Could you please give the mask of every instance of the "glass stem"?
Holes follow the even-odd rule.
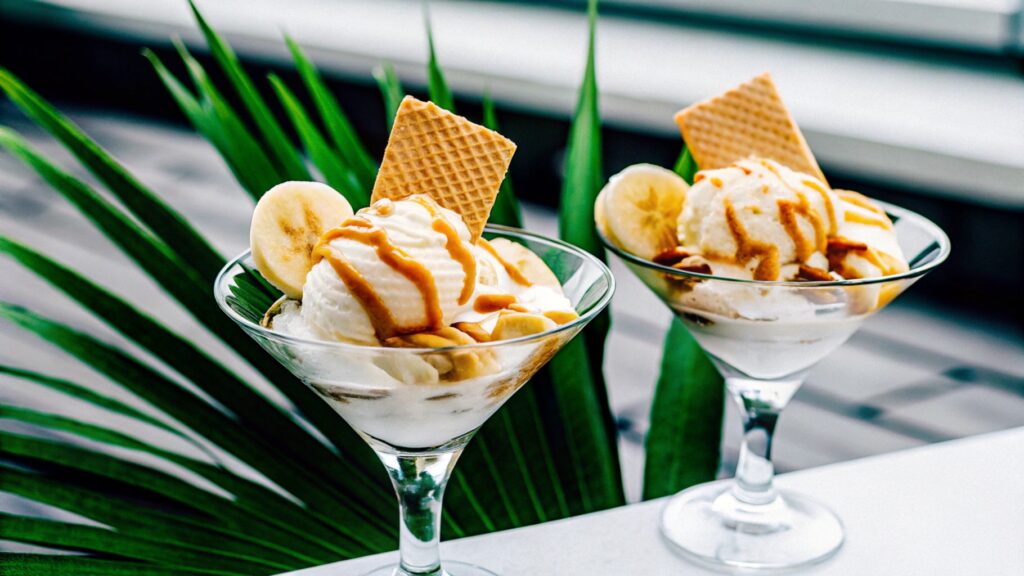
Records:
[[[387,469],[394,485],[400,508],[400,566],[395,576],[432,576],[445,574],[441,568],[439,552],[440,526],[443,494],[452,469],[463,449],[424,455],[377,453]]]
[[[771,447],[774,430],[778,417],[778,413],[755,410],[744,415],[744,437],[737,465],[734,492],[735,497],[742,502],[752,505],[769,504],[778,496],[773,483],[774,467],[771,458]]]
[[[771,452],[774,432],[780,414],[801,384],[801,380],[783,381],[763,381],[744,378],[726,377],[726,384],[730,395],[739,405],[744,427],[744,437],[737,465],[735,480],[731,489],[723,493],[716,501],[714,507],[730,524],[741,524],[754,531],[766,531],[778,529],[786,524],[788,513],[784,502],[774,487],[774,466],[771,459]]]

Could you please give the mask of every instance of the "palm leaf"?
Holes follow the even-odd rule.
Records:
[[[588,0],[588,48],[584,75],[566,149],[560,208],[559,236],[604,260],[605,254],[597,234],[593,218],[593,206],[603,181],[601,134],[596,75],[596,42],[597,0]],[[613,477],[618,478],[619,468],[616,426],[610,407],[603,375],[604,346],[610,324],[608,313],[604,311],[583,332],[585,346],[571,345],[552,360],[551,371],[577,381],[579,393],[593,397],[593,412],[601,419],[601,426],[588,422],[588,430],[603,432],[603,437],[590,438],[590,446],[585,450],[606,455],[608,459],[594,461],[589,464],[601,466],[604,472],[587,478],[592,482],[599,478],[603,481]],[[621,480],[617,480],[611,487],[600,485],[598,492],[615,495],[600,504],[598,508],[622,503]],[[561,388],[564,384],[556,376],[555,380]],[[584,433],[579,433],[580,440],[589,437]],[[584,365],[588,370],[579,370]]]
[[[294,569],[323,559],[295,555],[274,542],[243,536],[225,529],[215,527],[209,522],[151,509],[131,506],[133,501],[97,491],[78,487],[68,482],[51,479],[41,475],[0,467],[0,480],[6,491],[80,515],[111,527],[120,532],[128,532],[134,537],[144,541],[158,543],[162,542],[248,561],[264,561],[272,564],[278,570]]]
[[[279,450],[255,437],[254,433],[171,380],[124,353],[91,337],[21,309],[0,303],[0,318],[5,318],[49,341],[107,376],[194,430],[201,430],[206,438],[240,459],[309,505],[335,517],[338,521],[337,526],[341,532],[370,546],[385,546],[392,541],[391,525],[383,522],[379,512],[367,509],[368,502],[355,500],[352,495],[359,485],[343,492],[325,482],[321,477],[310,472],[302,461],[294,461],[294,454]],[[359,518],[357,527],[350,521]]]
[[[595,55],[597,8],[597,0],[588,0],[589,28],[588,50],[584,76],[571,128],[565,157],[559,227],[562,237],[603,260],[606,256],[594,225],[594,203],[603,181],[602,152]]]
[[[205,69],[189,52],[184,44],[178,39],[174,43],[194,85],[204,109],[207,113],[215,135],[221,144],[220,148],[235,176],[244,175],[246,182],[251,183],[246,188],[252,198],[258,200],[266,190],[286,179],[285,174],[275,169],[268,153],[264,152],[256,138],[233,107],[215,86]]]
[[[269,78],[272,85],[299,135],[309,156],[329,185],[340,191],[356,209],[369,204],[369,193],[361,184],[356,175],[344,165],[334,149],[329,146],[317,127],[312,122],[297,99],[278,76],[271,74]]]
[[[191,576],[195,573],[183,569],[159,566],[137,562],[121,561],[69,555],[20,554],[0,553],[0,572],[6,576]]]
[[[471,509],[490,513],[479,518],[485,529],[504,529],[603,509],[624,503],[613,424],[607,404],[599,361],[588,350],[581,338],[570,343],[493,417],[484,426],[460,460],[462,467],[456,468],[450,493],[446,499],[454,509]],[[579,119],[596,117],[596,100],[586,97],[585,92],[594,88],[591,65],[581,93],[581,109],[574,122],[573,132],[577,141],[586,143],[587,131],[597,131],[597,122],[583,122]],[[580,201],[576,187],[567,182],[562,203]],[[570,229],[563,229],[563,237],[572,242],[585,237]],[[577,172],[589,182],[597,181],[593,173]],[[599,326],[598,339],[603,347],[604,331]],[[599,163],[600,147],[593,151]],[[597,14],[591,10],[591,24]]]
[[[272,574],[276,567],[262,562],[252,562],[182,546],[152,542],[104,528],[0,513],[0,522],[4,527],[4,539],[33,544],[41,544],[76,550],[104,553],[131,559],[162,563],[205,574],[229,575],[234,574]]]
[[[0,417],[70,433],[112,446],[144,452],[181,466],[202,476],[232,494],[238,507],[255,515],[270,517],[280,529],[310,541],[326,551],[313,556],[280,545],[276,539],[270,544],[251,535],[237,531],[215,519],[205,517],[193,523],[189,515],[174,514],[170,517],[184,522],[217,529],[229,538],[247,539],[269,549],[277,549],[293,559],[309,562],[325,561],[350,553],[344,548],[338,548],[336,544],[341,535],[332,525],[301,506],[262,485],[235,475],[220,468],[146,443],[118,431],[64,417],[17,407],[0,407]],[[76,499],[72,505],[79,508],[61,507],[119,529],[123,524],[109,521],[111,514],[121,513],[133,515],[138,511],[110,504],[106,500],[123,498],[115,491],[106,490],[100,502]],[[53,505],[60,505],[48,499],[56,497],[56,491],[46,490],[44,496],[25,494],[23,490],[20,494]],[[75,482],[64,479],[63,484],[69,489],[96,490],[79,486]],[[43,489],[36,487],[43,481],[37,478],[31,482],[32,490],[37,492]],[[15,491],[14,485],[4,482],[5,490]],[[157,514],[156,509],[146,508],[145,513]],[[136,522],[134,516],[124,521]]]
[[[128,255],[195,318],[238,352],[260,371],[300,409],[306,417],[340,449],[344,448],[361,470],[380,475],[379,466],[370,452],[351,429],[343,423],[329,407],[243,333],[217,307],[212,296],[212,283],[200,278],[163,244],[154,238],[85,184],[62,171],[35,151],[16,133],[0,127],[0,147],[5,148],[24,161],[91,220],[112,241]]]
[[[497,196],[489,218],[489,222],[514,227],[522,227],[522,216],[521,209],[512,188],[511,176],[506,174]],[[483,118],[484,126],[495,131],[499,131],[499,125],[496,114],[493,100],[487,91],[482,98]]]
[[[19,463],[43,467],[54,472],[62,478],[87,476],[100,479],[103,489],[113,492],[142,494],[151,507],[161,507],[173,510],[177,513],[203,519],[209,523],[225,526],[235,531],[260,539],[268,539],[306,555],[320,557],[326,554],[340,554],[334,548],[323,546],[305,534],[277,521],[274,517],[252,512],[235,504],[229,499],[207,491],[167,473],[98,452],[50,441],[0,431],[0,455]],[[337,545],[337,539],[331,543]]]
[[[236,375],[187,340],[167,329],[154,319],[75,272],[21,244],[0,236],[0,253],[5,253],[95,314],[120,333],[143,347],[197,385],[237,416],[242,424],[282,450],[300,453],[321,470],[330,475],[350,473],[325,446],[311,436],[275,406]]]
[[[256,126],[266,148],[279,173],[287,180],[311,180],[310,175],[302,160],[240,63],[234,52],[226,42],[211,28],[195,5],[194,0],[189,0],[190,7],[210,50],[213,57],[240,98]]]
[[[114,413],[122,415],[161,429],[184,439],[188,439],[181,431],[156,418],[113,398],[98,393],[84,386],[62,379],[10,366],[0,365],[0,374],[2,374],[33,382],[65,394],[76,399],[89,403]]]
[[[680,154],[674,166],[673,170],[685,180],[688,184],[692,184],[693,180],[698,168],[687,146],[684,144]]]
[[[325,85],[318,71],[302,51],[298,44],[286,35],[285,40],[291,53],[298,72],[310,94],[336,150],[344,162],[356,175],[364,190],[371,189],[375,179],[377,167],[337,101]]]
[[[438,106],[451,112],[455,112],[454,97],[446,81],[442,70],[437,60],[428,8],[424,2],[424,17],[428,46],[428,92],[430,100]]]
[[[396,113],[405,94],[399,79],[393,67],[390,63],[384,63],[374,69],[373,73],[384,101],[387,126],[389,130],[393,124]]]
[[[650,427],[645,441],[646,457],[643,492],[643,498],[648,499],[669,495],[696,484],[714,479],[718,468],[724,398],[724,389],[722,378],[680,320],[674,318],[665,339],[661,369],[650,414]]]
[[[257,197],[268,188],[268,181],[278,182],[280,180],[275,170],[260,148],[247,139],[241,146],[233,146],[213,107],[209,95],[204,96],[201,102],[168,70],[156,54],[147,49],[142,54],[148,59],[165,87],[194,128],[201,134],[215,147],[238,182],[253,197]],[[240,148],[256,147],[251,156],[247,157],[240,156]],[[251,166],[251,170],[246,170],[246,165]]]
[[[101,181],[109,188],[126,207],[160,239],[205,277],[212,277],[223,266],[224,260],[196,230],[180,215],[144,186],[74,124],[5,69],[0,68],[0,87],[24,113],[54,136]]]

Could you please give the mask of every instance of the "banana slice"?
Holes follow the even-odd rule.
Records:
[[[501,314],[492,333],[492,340],[506,340],[540,333],[549,330],[554,329],[557,325],[554,321],[541,315],[529,313],[509,312]]]
[[[594,210],[595,223],[598,229],[608,240],[619,246],[619,243],[612,233],[608,225],[607,212],[605,206],[606,199],[608,195],[607,187],[604,187],[596,198]]]
[[[262,275],[272,284],[281,290],[290,298],[301,299],[306,276],[313,264],[311,252],[319,238],[326,230],[339,225],[353,215],[352,207],[342,195],[327,185],[315,182],[302,182],[292,181],[277,185],[264,194],[254,209],[250,231],[250,244],[254,263]]]
[[[600,219],[605,220],[609,239],[627,251],[642,258],[650,259],[662,252],[678,245],[676,231],[678,218],[689,187],[684,180],[672,171],[649,164],[638,164],[629,167],[612,177],[599,195],[599,199],[603,198],[600,209],[595,208],[595,217],[600,225]]]
[[[497,238],[489,241],[491,245],[504,261],[516,267],[527,280],[532,284],[552,287],[561,293],[562,289],[560,281],[539,256],[524,246],[504,238]]]

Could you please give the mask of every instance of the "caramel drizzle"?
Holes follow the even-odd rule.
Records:
[[[797,203],[787,200],[778,200],[780,218],[787,233],[793,241],[796,247],[798,260],[803,261],[807,260],[814,251],[815,247],[823,253],[827,247],[827,233],[819,215],[812,211],[806,195],[800,190],[790,185],[774,166],[762,160],[761,165],[772,174],[780,183],[797,196]],[[804,236],[800,229],[797,214],[806,218],[811,224],[815,232],[815,243],[811,244]],[[830,215],[830,221],[834,219],[834,215]],[[831,209],[831,202],[826,205]]]
[[[844,201],[857,206],[881,216],[886,216],[883,210],[872,202],[868,198],[861,194],[853,191],[845,190],[837,192]]]
[[[516,302],[516,296],[509,294],[481,294],[474,301],[473,310],[479,313],[487,314],[499,311],[507,308]]]
[[[812,180],[808,179],[803,179],[802,184],[819,193],[825,205],[829,221],[829,235],[835,235],[838,230],[838,223],[832,199],[827,190]]]
[[[327,258],[336,272],[368,314],[378,339],[383,340],[396,334],[440,329],[443,325],[443,316],[433,276],[429,270],[398,247],[391,243],[384,229],[359,216],[355,216],[346,221],[341,227],[332,229],[324,233],[313,252],[314,259]],[[336,238],[346,238],[374,248],[380,260],[413,283],[422,295],[427,320],[424,326],[398,327],[390,310],[363,276],[339,253],[328,245]]]
[[[314,259],[318,260],[322,258],[327,260],[353,296],[358,300],[368,316],[374,329],[376,337],[382,341],[397,333],[396,322],[389,309],[366,279],[338,252],[325,243],[321,243],[314,249],[313,254]]]
[[[477,263],[473,254],[464,244],[459,237],[457,232],[450,222],[442,216],[438,209],[438,205],[428,198],[416,195],[409,198],[409,200],[416,202],[425,208],[433,218],[432,229],[446,236],[446,247],[451,258],[460,263],[464,273],[463,286],[458,301],[459,306],[465,304],[471,296],[475,287]]]
[[[847,211],[844,216],[844,220],[848,222],[857,223],[872,226],[876,226],[885,229],[890,229],[892,226],[888,219],[884,220],[853,211]]]
[[[523,275],[521,271],[517,267],[503,259],[499,254],[487,240],[480,238],[477,243],[493,256],[503,267],[513,281],[520,285],[528,287],[532,285],[531,281]]]
[[[841,190],[836,192],[842,200],[849,204],[860,208],[875,216],[874,218],[868,215],[849,210],[845,212],[844,220],[848,222],[858,223],[871,226],[876,226],[887,230],[892,228],[892,223],[885,212],[868,198],[861,194],[853,191]]]
[[[727,197],[724,201],[726,219],[731,234],[737,244],[736,259],[745,264],[753,258],[761,257],[753,275],[755,280],[773,280],[778,277],[780,270],[778,248],[774,245],[752,239],[739,219],[730,200]]]

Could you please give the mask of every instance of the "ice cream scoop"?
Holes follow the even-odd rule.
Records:
[[[842,218],[842,207],[836,194],[817,178],[796,172],[768,159],[747,159],[726,168],[698,173],[693,186],[688,193],[678,220],[677,235],[682,248],[705,256],[716,274],[771,281],[795,278],[801,264],[820,270],[828,270],[827,251],[829,237],[836,235]]]
[[[867,197],[852,191],[835,191],[814,176],[794,171],[772,160],[751,157],[727,167],[698,172],[690,188],[679,177],[675,184],[667,171],[644,165],[631,166],[610,179],[595,204],[595,223],[610,242],[639,257],[692,272],[763,281],[798,280],[821,281],[877,277],[906,271],[908,265],[899,247],[893,227],[885,212]],[[675,237],[666,239],[663,230],[675,214]]]
[[[528,325],[543,331],[576,317],[575,312],[550,270],[538,257],[521,246],[507,241],[470,241],[470,233],[459,214],[444,208],[427,195],[415,195],[399,200],[381,199],[323,234],[311,252],[314,263],[302,287],[301,305],[283,306],[272,322],[275,329],[298,336],[368,345],[409,344],[395,339],[412,334],[436,333],[456,324],[470,324],[466,330],[482,340],[525,331]],[[537,317],[536,321],[501,321],[502,315],[527,314]],[[506,326],[511,322],[518,326],[517,332]]]
[[[373,345],[395,335],[442,329],[451,323],[457,311],[468,302],[476,286],[476,261],[467,229],[458,215],[439,206],[427,196],[417,196],[399,201],[382,200],[325,234],[312,253],[318,261],[310,271],[303,289],[302,319],[322,338]]]

